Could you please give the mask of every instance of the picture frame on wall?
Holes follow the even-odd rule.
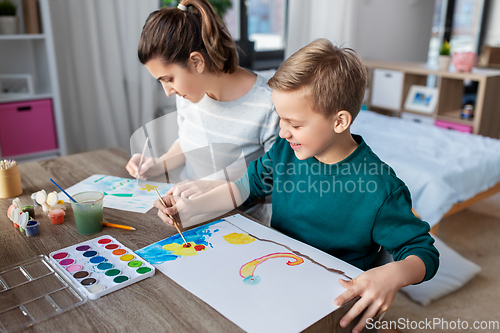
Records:
[[[34,94],[33,84],[32,81],[32,76],[29,74],[0,74],[0,96],[9,96],[30,95]]]
[[[438,95],[438,89],[436,88],[416,85],[412,85],[406,97],[404,107],[405,110],[414,111],[428,114],[432,114],[436,107]]]

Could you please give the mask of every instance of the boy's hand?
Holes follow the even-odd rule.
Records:
[[[192,216],[196,215],[193,202],[191,200],[170,195],[166,195],[162,198],[167,206],[166,209],[158,198],[154,203],[154,207],[158,208],[158,215],[162,220],[165,224],[173,225],[173,222],[169,215],[173,217],[176,221],[181,223],[181,226],[183,221],[188,221]]]
[[[170,188],[166,193],[168,195],[172,195],[177,196],[183,198],[187,198],[192,199],[197,197],[205,193],[210,191],[221,184],[225,183],[225,180],[215,180],[211,181],[205,180],[198,180],[194,181],[189,179],[178,183]]]
[[[154,158],[148,157],[143,159],[142,164],[139,171],[139,165],[141,157],[141,154],[134,154],[130,159],[126,165],[126,169],[132,177],[137,178],[141,180],[147,180],[146,176],[153,177],[162,174],[164,168],[162,163],[158,160],[155,162]]]
[[[340,279],[339,282],[342,286],[349,289],[335,299],[335,305],[339,306],[353,298],[359,295],[361,297],[341,320],[340,325],[345,327],[366,309],[366,310],[358,324],[354,327],[353,332],[360,332],[366,326],[368,318],[374,318],[388,310],[394,299],[398,290],[404,286],[401,282],[399,271],[395,265],[389,264],[371,269],[363,273],[351,281],[347,281]]]

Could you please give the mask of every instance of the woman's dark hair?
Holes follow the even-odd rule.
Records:
[[[238,55],[235,43],[223,21],[215,12],[213,8],[207,0],[182,0],[180,3],[189,9],[185,11],[178,8],[171,8],[165,7],[150,14],[143,28],[139,43],[138,52],[139,59],[143,65],[153,59],[158,58],[166,64],[174,63],[184,67],[191,53],[197,51],[203,55],[207,69],[211,72],[233,73],[238,65]]]

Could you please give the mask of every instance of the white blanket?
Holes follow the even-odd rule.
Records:
[[[410,190],[414,208],[423,220],[428,222],[431,227],[440,221],[443,216],[455,203],[467,200],[479,193],[488,189],[500,181],[500,140],[449,130],[392,117],[385,116],[369,111],[361,111],[352,126],[351,132],[362,136],[366,142],[379,157],[394,169],[398,177],[404,181]]]

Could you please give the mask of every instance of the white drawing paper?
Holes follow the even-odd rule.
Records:
[[[160,194],[164,195],[173,184],[148,181],[139,181],[135,179],[124,178],[98,174],[95,174],[65,190],[71,195],[86,191],[98,191],[104,193],[104,207],[133,212],[145,213],[152,208],[154,202],[158,197],[154,189],[156,187]],[[67,202],[71,201],[64,193],[59,192],[59,198],[63,198]]]
[[[356,277],[363,271],[328,254],[239,215],[230,217],[183,232],[184,236],[191,246],[189,248],[183,247],[183,241],[178,234],[136,251],[136,253],[190,292],[203,300],[227,318],[247,332],[298,332],[303,330],[338,308],[333,302],[345,290],[338,282],[339,278]],[[333,272],[327,269],[333,269],[339,272]]]

